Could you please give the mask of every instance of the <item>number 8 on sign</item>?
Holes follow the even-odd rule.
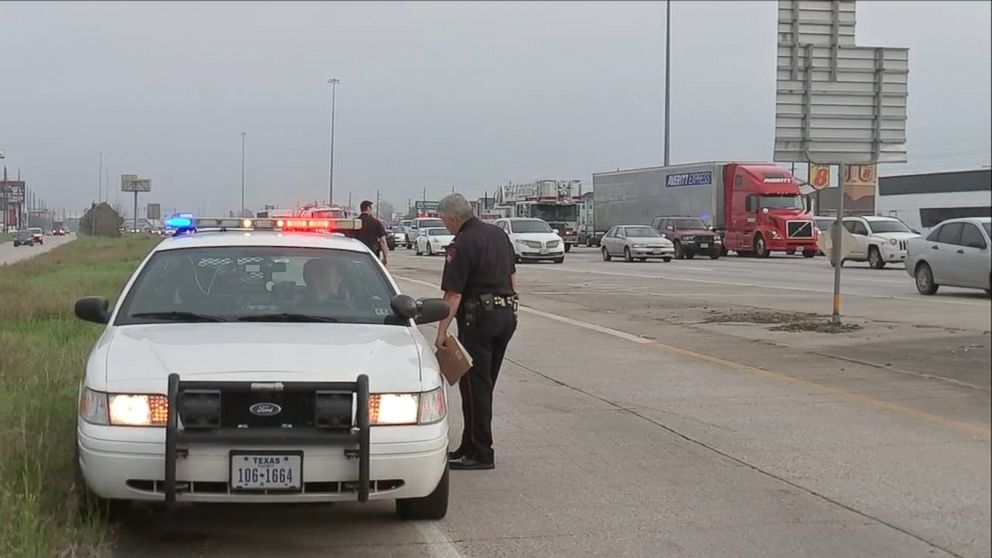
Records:
[[[810,185],[815,189],[820,190],[830,186],[830,167],[826,166],[811,164],[810,167]]]

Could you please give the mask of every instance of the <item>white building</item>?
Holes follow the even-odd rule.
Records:
[[[959,217],[992,216],[992,169],[974,170],[938,172],[880,177],[876,202],[876,215],[897,217],[912,228],[925,233],[943,220]]]

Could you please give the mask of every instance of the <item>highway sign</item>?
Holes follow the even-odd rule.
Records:
[[[25,181],[0,181],[0,194],[8,204],[19,204],[24,202],[25,198]]]
[[[135,175],[121,175],[121,191],[126,192],[150,192],[151,188],[150,179],[140,179]]]
[[[831,169],[829,165],[824,165],[810,164],[809,173],[809,183],[814,189],[819,190],[830,187],[831,183],[831,176],[830,171]]]
[[[148,203],[146,209],[146,218],[149,220],[157,220],[161,219],[161,205],[158,203]]]
[[[439,201],[415,201],[415,210],[420,211],[435,211],[438,209]]]
[[[871,48],[854,46],[855,0],[780,0],[776,106],[775,161],[861,164],[906,162],[906,128],[908,85],[908,48]]]

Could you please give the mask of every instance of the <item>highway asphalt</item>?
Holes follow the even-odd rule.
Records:
[[[184,506],[172,511],[141,510],[120,528],[116,556],[337,556],[446,557],[842,557],[990,556],[990,484],[989,302],[983,293],[948,289],[932,299],[919,296],[903,270],[845,270],[844,320],[861,328],[840,334],[771,330],[791,312],[830,313],[830,268],[822,258],[725,259],[642,263],[602,262],[594,250],[576,250],[562,263],[519,266],[523,308],[497,389],[495,429],[498,468],[489,472],[453,472],[449,517],[436,523],[396,520],[388,503],[317,506]],[[416,257],[402,249],[392,254],[390,268],[405,292],[436,297],[442,258]],[[458,390],[451,389],[452,439],[460,434]]]
[[[12,241],[0,243],[0,265],[5,265],[31,258],[35,256],[46,252],[75,239],[75,234],[63,236],[44,236],[44,244],[29,247],[25,246],[14,247]]]

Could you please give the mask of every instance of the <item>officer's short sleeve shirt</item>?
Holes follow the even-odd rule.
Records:
[[[443,291],[459,293],[466,297],[478,296],[482,294],[513,295],[513,289],[510,277],[515,273],[515,256],[512,245],[507,234],[497,227],[473,218],[464,224],[447,248],[441,286]]]

